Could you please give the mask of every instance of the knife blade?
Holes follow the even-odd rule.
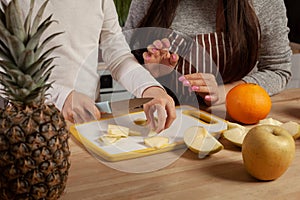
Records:
[[[144,104],[152,100],[154,98],[132,98],[134,99],[129,99],[117,101],[115,101],[109,102],[111,101],[96,102],[95,104],[101,112],[108,113],[121,114],[128,113],[133,110],[140,107]]]

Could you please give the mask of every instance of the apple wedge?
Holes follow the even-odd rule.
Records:
[[[185,131],[184,136],[184,141],[188,148],[192,151],[199,154],[199,156],[203,157],[207,155],[213,154],[218,152],[224,148],[222,144],[215,138],[210,134],[208,132],[205,128],[194,126],[196,127],[191,127]]]
[[[223,137],[235,145],[241,147],[244,139],[250,129],[251,128],[242,127],[244,128],[236,127],[231,129],[230,129],[223,132]]]
[[[265,118],[267,119],[260,120],[258,123],[258,125],[274,125],[278,126],[282,125],[282,122],[279,121],[275,119],[271,118]]]
[[[300,126],[297,122],[291,121],[284,123],[280,126],[285,129],[292,135],[295,140],[299,138],[300,138]]]
[[[149,147],[159,149],[169,144],[169,138],[167,137],[159,136],[155,136],[153,137],[149,137],[144,139],[144,143]]]

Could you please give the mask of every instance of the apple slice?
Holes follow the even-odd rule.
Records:
[[[199,154],[199,156],[203,157],[207,155],[213,154],[218,152],[224,148],[222,144],[215,138],[211,135],[208,132],[205,128],[201,127],[198,127],[194,126],[196,127],[191,127],[185,131],[184,136],[184,141],[188,148],[192,151]]]
[[[279,121],[275,119],[271,118],[265,118],[267,119],[260,120],[258,123],[258,125],[274,125],[278,126],[282,125],[282,122]]]
[[[245,127],[237,123],[235,123],[227,121],[227,125],[228,129],[237,128],[244,129]]]
[[[141,132],[133,130],[130,129],[128,135],[131,136],[141,136],[142,135]]]
[[[152,137],[157,136],[158,133],[156,131],[152,130],[150,130],[148,134],[148,137]]]
[[[99,141],[104,145],[110,145],[118,141],[120,138],[112,137],[110,137],[106,135],[103,135],[99,137]]]
[[[147,120],[142,118],[138,118],[134,120],[134,123],[137,125],[142,126],[146,126],[147,124]]]
[[[242,126],[243,127],[238,127],[232,128],[223,132],[223,135],[225,139],[226,139],[235,145],[241,147],[244,139],[250,129]]]
[[[284,123],[280,126],[285,129],[292,135],[295,140],[299,138],[300,138],[300,126],[297,122],[291,121]]]
[[[129,133],[129,129],[128,127],[120,126],[121,125],[108,124],[107,136],[108,135],[110,137],[114,137],[118,138],[123,137],[128,137]]]
[[[137,118],[133,121],[134,123],[135,124],[141,126],[146,126],[147,124],[147,119],[141,118]],[[157,123],[158,119],[156,116],[154,119]]]
[[[159,149],[169,144],[169,138],[167,137],[160,136],[157,136],[153,137],[145,138],[144,141],[145,145],[150,146],[148,147]]]

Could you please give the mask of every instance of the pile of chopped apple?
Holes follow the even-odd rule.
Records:
[[[123,138],[127,138],[130,136],[141,136],[141,133],[130,129],[127,127],[119,125],[109,124],[108,125],[107,133],[99,137],[99,141],[104,145],[110,145],[115,143],[119,140]],[[167,137],[159,136],[155,136],[158,134],[154,131],[150,131],[147,138],[144,138],[144,143],[149,147],[158,149],[163,147],[169,144],[169,138]]]
[[[129,136],[141,136],[141,133],[130,129],[128,127],[117,125],[112,124],[108,124],[107,134],[105,134],[99,137],[99,141],[103,143],[103,145],[110,145],[114,143],[123,138],[127,138]]]
[[[227,130],[223,132],[223,137],[227,139],[227,140],[240,147],[241,147],[244,139],[248,132],[251,128],[250,127],[246,127],[236,123],[228,122],[228,128]],[[283,128],[289,132],[293,137],[295,140],[299,138],[300,138],[300,127],[299,123],[291,121],[286,122],[284,123],[272,118],[265,118],[267,119],[260,120],[258,124],[255,126],[264,125],[272,125],[279,126]]]

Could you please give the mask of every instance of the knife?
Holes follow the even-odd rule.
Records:
[[[152,100],[154,98],[135,98],[133,99],[129,99],[117,101],[112,101],[114,102],[107,101],[99,102],[95,103],[95,104],[101,112],[108,113],[114,113],[121,114],[128,113],[133,110],[140,107],[144,104]]]

